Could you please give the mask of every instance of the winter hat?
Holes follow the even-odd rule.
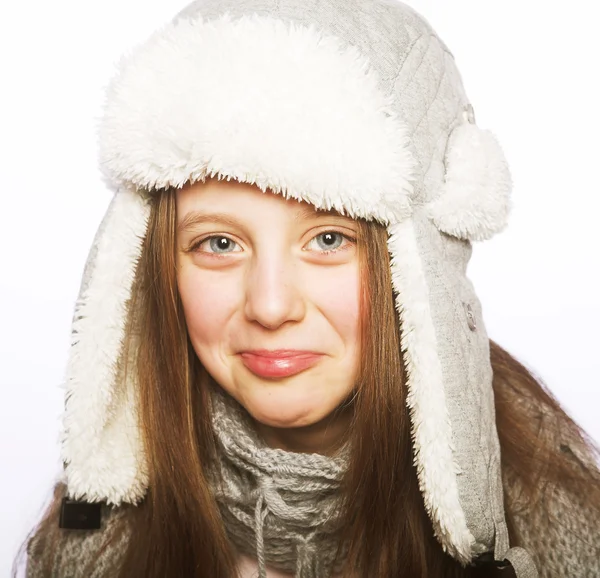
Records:
[[[493,133],[478,127],[452,53],[423,17],[397,0],[196,0],[122,60],[109,87],[99,134],[101,168],[114,195],[91,248],[74,314],[73,339],[66,375],[66,403],[61,437],[65,479],[70,499],[113,504],[140,503],[148,487],[147,464],[138,431],[134,384],[118,372],[130,293],[148,222],[148,193],[214,176],[230,178],[352,217],[375,220],[387,226],[392,280],[401,330],[401,348],[407,371],[408,402],[419,486],[437,538],[445,550],[463,564],[483,559],[510,560],[519,577],[538,575],[527,551],[509,547],[503,502],[499,441],[496,428],[489,345],[480,304],[466,271],[474,242],[488,239],[505,228],[510,207],[511,178],[506,160]]]

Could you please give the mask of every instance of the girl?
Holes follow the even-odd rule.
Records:
[[[533,375],[485,334],[481,305],[465,273],[474,241],[487,240],[507,226],[511,180],[506,161],[494,136],[478,127],[451,52],[422,17],[396,0],[197,0],[124,60],[108,91],[100,137],[101,166],[115,195],[92,246],[75,311],[62,434],[63,478],[56,483],[54,501],[27,544],[27,576],[211,577],[264,576],[326,577],[600,576],[600,475],[597,449]]]

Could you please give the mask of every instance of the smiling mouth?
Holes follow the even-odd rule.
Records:
[[[276,350],[260,349],[254,349],[250,350],[245,350],[240,353],[245,354],[250,354],[257,355],[269,358],[283,358],[292,357],[311,354],[316,355],[320,355],[320,352],[308,350],[298,349],[280,349]]]
[[[318,363],[324,355],[311,352],[301,352],[297,351],[292,354],[288,349],[288,351],[268,352],[268,355],[260,354],[253,352],[244,352],[240,354],[243,363],[251,372],[260,377],[269,378],[278,378],[291,376],[306,370]]]

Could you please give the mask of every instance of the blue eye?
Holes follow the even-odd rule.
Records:
[[[224,254],[238,251],[227,250],[233,246],[238,245],[233,240],[225,236],[219,235],[217,236],[208,237],[194,244],[191,248],[193,250],[198,250],[204,243],[209,242],[210,251],[206,251],[204,252],[219,254]]]
[[[321,233],[313,238],[310,242],[321,239],[324,241],[321,243],[317,241],[317,244],[323,252],[337,251],[344,239],[348,238],[346,236],[338,232],[332,231]]]
[[[232,252],[227,250],[231,248],[236,243],[230,239],[226,237],[210,237],[210,245],[211,249],[215,252]]]

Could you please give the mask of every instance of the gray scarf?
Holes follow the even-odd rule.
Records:
[[[213,488],[229,537],[240,552],[257,558],[260,578],[266,578],[266,564],[300,578],[318,578],[340,569],[332,567],[338,544],[339,524],[338,515],[340,482],[348,463],[348,448],[343,448],[334,458],[316,454],[295,453],[270,448],[259,438],[246,411],[230,397],[217,392],[212,394],[213,427],[217,437],[218,475],[211,478]]]

